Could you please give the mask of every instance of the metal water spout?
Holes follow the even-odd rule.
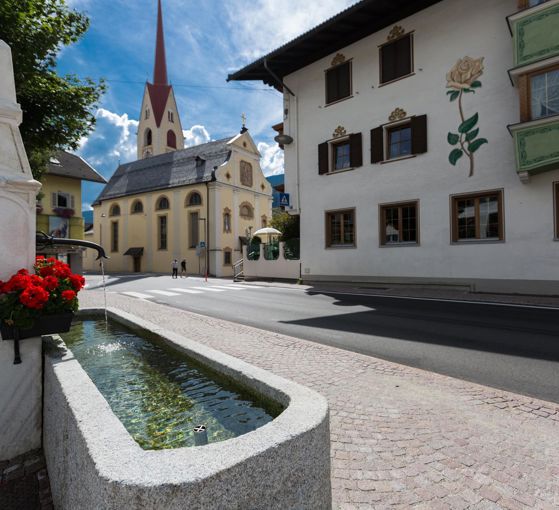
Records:
[[[90,241],[72,239],[56,238],[40,231],[36,233],[36,246],[39,250],[47,246],[67,245],[74,246],[81,246],[93,249],[97,251],[98,255],[96,260],[105,259],[109,258],[106,254],[103,247],[95,243]]]

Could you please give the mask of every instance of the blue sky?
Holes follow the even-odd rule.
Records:
[[[247,114],[247,125],[263,156],[261,163],[266,175],[283,172],[283,155],[273,140],[274,133],[271,126],[281,120],[281,94],[260,82],[226,82],[227,75],[297,36],[352,4],[357,0],[179,0],[162,0],[168,73],[174,88],[187,146],[236,134],[241,126],[241,113]],[[95,131],[81,143],[79,153],[108,179],[120,163],[136,159],[136,128],[145,81],[152,79],[155,43],[157,0],[66,0],[70,6],[88,15],[91,23],[89,31],[79,43],[62,49],[58,66],[59,72],[107,79],[108,89],[96,113],[97,123]],[[83,191],[84,208],[88,208],[101,190],[101,185],[84,182]]]

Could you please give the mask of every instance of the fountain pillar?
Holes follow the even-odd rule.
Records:
[[[0,219],[0,280],[4,280],[21,268],[31,269],[35,256],[35,232],[36,228],[35,207],[36,195],[40,189],[41,184],[33,179],[19,130],[22,119],[22,112],[16,98],[11,50],[4,41],[0,40]],[[32,449],[39,448],[41,444],[41,421],[42,363],[41,338],[23,340],[20,346],[23,363],[14,366],[13,341],[0,341],[0,461],[13,458]]]

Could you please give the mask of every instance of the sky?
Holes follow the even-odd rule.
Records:
[[[282,95],[274,89],[260,82],[226,82],[227,75],[241,68],[357,2],[350,0],[162,0],[168,75],[174,89],[185,137],[185,145],[189,146],[237,134],[242,126],[241,115],[246,114],[246,124],[262,155],[261,165],[266,176],[283,172],[283,154],[273,139],[276,133],[270,127],[282,120]],[[95,131],[81,141],[78,153],[108,180],[120,163],[136,160],[136,133],[142,96],[146,80],[152,81],[155,47],[157,0],[65,0],[72,8],[84,13],[90,18],[90,29],[77,44],[62,48],[58,61],[58,72],[106,80],[108,89],[95,113],[97,121]],[[102,189],[102,185],[83,182],[84,210],[88,209]]]

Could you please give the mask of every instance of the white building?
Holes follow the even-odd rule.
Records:
[[[467,285],[478,291],[559,293],[559,225],[556,217],[559,186],[559,0],[441,0],[364,0],[229,77],[235,80],[261,80],[284,92],[284,134],[292,138],[285,143],[286,191],[291,193],[292,213],[301,215],[301,255],[304,280]]]

